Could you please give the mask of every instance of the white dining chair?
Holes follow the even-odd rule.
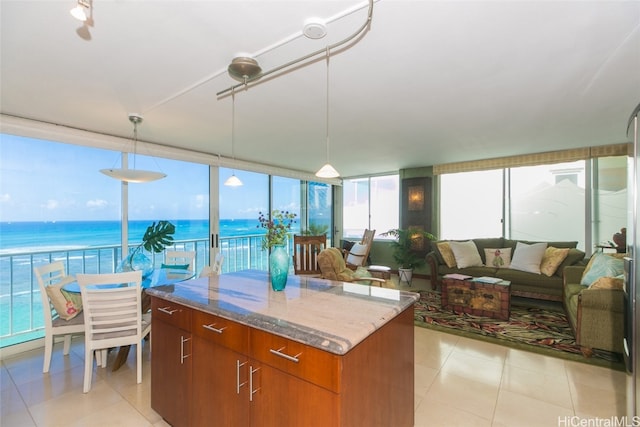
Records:
[[[163,264],[164,267],[176,266],[178,265],[184,268],[186,265],[186,270],[193,270],[193,263],[196,255],[196,251],[187,251],[169,250],[165,250],[165,260]]]
[[[203,277],[208,277],[218,275],[220,275],[222,270],[222,265],[224,260],[224,256],[219,252],[216,256],[213,266],[204,266],[198,277],[202,278]]]
[[[142,340],[151,331],[151,322],[143,317],[141,310],[141,271],[122,272],[123,273],[103,274],[78,274],[77,279],[81,292],[83,304],[85,329],[85,361],[84,384],[83,392],[87,393],[91,387],[94,352],[98,351],[97,357],[99,366],[102,359],[102,367],[106,366],[106,349],[119,346],[136,345],[137,377],[138,385],[142,382]]]
[[[64,336],[63,354],[68,355],[70,351],[70,347],[72,335],[80,335],[84,334],[84,319],[82,315],[78,314],[67,320],[60,315],[55,307],[49,294],[59,294],[58,300],[65,300],[60,289],[63,285],[71,282],[75,280],[73,276],[66,275],[64,265],[60,260],[55,262],[35,267],[34,272],[37,279],[40,290],[44,321],[45,331],[45,349],[43,367],[43,373],[49,372],[55,336]],[[62,316],[66,317],[64,302],[55,303],[63,314]]]

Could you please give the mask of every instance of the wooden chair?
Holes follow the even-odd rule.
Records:
[[[194,266],[193,265],[194,260],[196,255],[196,251],[188,251],[166,250],[165,253],[165,260],[163,264],[163,267],[179,266],[183,267],[186,265],[186,270],[192,270]]]
[[[361,240],[357,242],[348,250],[344,250],[344,257],[347,267],[353,269],[358,267],[367,265],[370,251],[375,235],[375,230],[370,230],[366,229]]]
[[[56,309],[49,295],[55,293],[59,294],[59,299],[65,300],[60,290],[64,284],[69,283],[75,280],[73,276],[66,276],[63,262],[58,261],[52,263],[40,266],[34,268],[40,290],[44,318],[45,332],[45,348],[43,368],[43,373],[49,372],[55,336],[64,336],[63,354],[68,355],[70,351],[70,347],[72,335],[77,334],[84,334],[85,330],[84,323],[84,319],[82,314],[78,314],[68,320],[63,319]],[[58,305],[60,310],[64,310],[64,302]]]
[[[314,236],[308,236],[294,235],[293,261],[294,271],[295,275],[315,275],[320,276],[321,272],[317,262],[317,256],[326,246],[326,235]]]
[[[144,337],[150,333],[151,327],[150,319],[142,316],[142,294],[141,285],[142,275],[141,270],[121,273],[105,274],[77,274],[77,280],[81,290],[83,305],[85,329],[85,363],[83,392],[87,393],[91,387],[94,350],[97,354],[98,365],[106,366],[106,349],[122,346],[136,345],[137,351],[137,384],[142,383],[142,342]]]
[[[330,280],[346,282],[365,282],[368,284],[376,283],[380,286],[387,281],[383,279],[373,277],[362,267],[352,270],[346,266],[344,259],[340,250],[336,248],[328,248],[319,253],[317,259],[321,272],[321,277]]]

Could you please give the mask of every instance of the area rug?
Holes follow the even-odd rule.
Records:
[[[419,291],[420,299],[415,303],[414,325],[472,338],[483,340],[519,349],[624,371],[623,361],[620,354],[595,349],[593,355],[588,358],[582,355],[580,348],[575,342],[571,328],[562,308],[547,304],[534,304],[512,299],[510,320],[504,321],[441,309],[440,296],[439,291]]]

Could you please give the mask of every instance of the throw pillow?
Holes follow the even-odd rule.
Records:
[[[624,285],[624,279],[621,277],[600,277],[592,283],[589,287],[589,289],[611,289],[622,290]]]
[[[511,248],[484,248],[486,263],[486,267],[503,268],[508,268],[510,264],[511,260]]]
[[[546,248],[544,255],[542,259],[540,267],[540,271],[547,276],[552,276],[557,270],[560,265],[568,255],[570,248],[558,248],[550,246]]]
[[[166,264],[162,263],[161,266],[162,269],[169,269],[184,270],[188,270],[190,264]]]
[[[537,243],[528,245],[518,241],[512,259],[511,264],[509,268],[517,270],[539,274],[541,273],[540,266],[548,243]]]
[[[436,245],[444,260],[447,267],[452,268],[456,268],[456,260],[453,252],[450,247],[449,242],[440,242]]]
[[[580,284],[589,286],[594,282],[601,277],[613,277],[618,276],[624,273],[624,265],[623,260],[624,259],[599,252],[592,256],[592,258],[585,269]]]
[[[469,240],[464,242],[449,242],[449,245],[454,255],[456,263],[458,268],[463,268],[475,266],[483,266],[483,264],[477,248],[473,241]]]
[[[359,243],[355,243],[350,250],[346,262],[350,264],[359,266],[364,264],[364,256],[366,252],[367,246]]]
[[[61,319],[69,320],[75,317],[81,312],[82,308],[75,305],[71,299],[66,299],[61,288],[64,283],[60,283],[58,284],[50,285],[46,287],[46,292],[53,306]]]

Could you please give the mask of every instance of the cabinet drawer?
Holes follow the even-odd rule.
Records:
[[[167,323],[175,326],[186,331],[190,331],[192,310],[179,304],[155,297],[152,297],[152,319],[162,320]]]
[[[340,393],[340,376],[342,360],[340,356],[285,338],[252,328],[249,333],[250,337],[249,346],[251,357],[273,367],[337,393]]]
[[[194,311],[192,317],[192,333],[209,341],[223,346],[246,355],[248,351],[248,327],[238,323],[213,314],[205,313],[198,311]]]

